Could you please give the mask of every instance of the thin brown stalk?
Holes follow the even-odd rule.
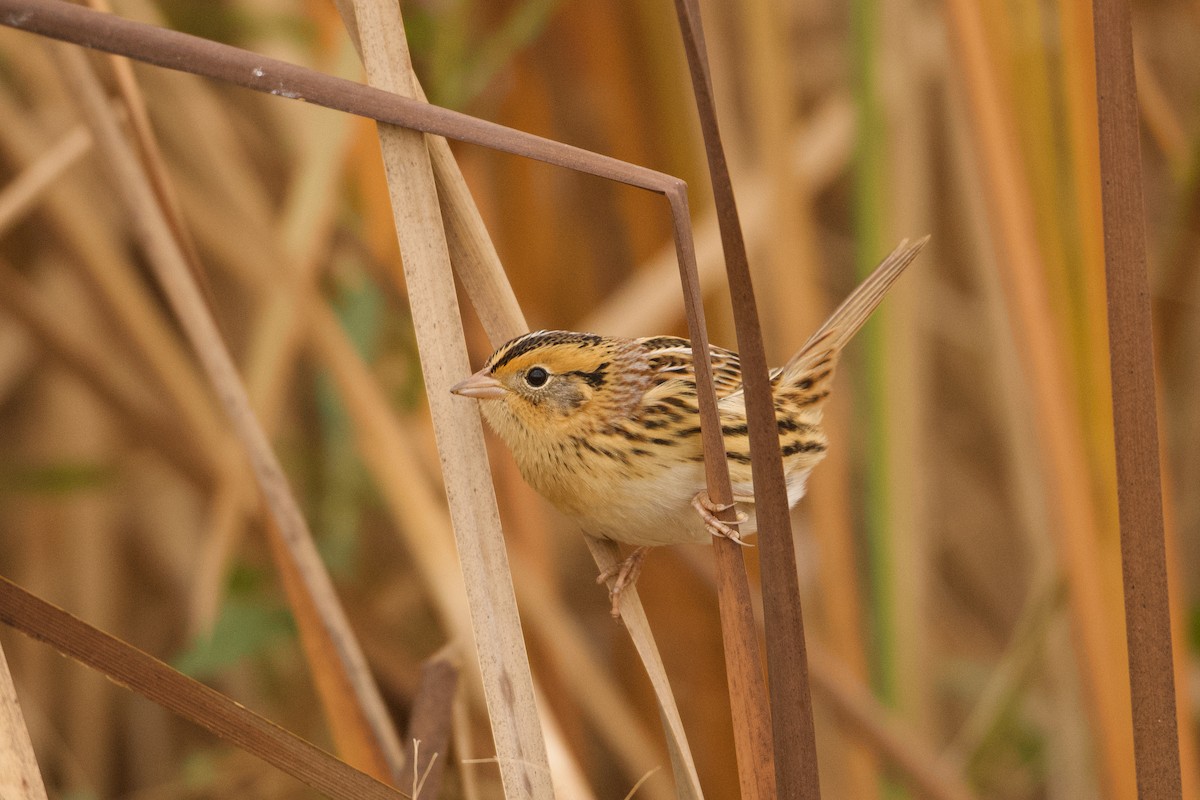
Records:
[[[0,649],[0,797],[21,798],[25,800],[46,800],[47,796],[18,700],[10,671],[2,649]]]
[[[212,689],[176,671],[143,652],[91,626],[31,594],[5,578],[0,578],[0,621],[107,676],[110,680],[139,694],[271,764],[333,798],[388,800],[407,796],[354,769]]]
[[[745,694],[731,692],[731,700],[743,707],[734,711],[735,732],[744,726],[739,749],[739,772],[751,776],[742,781],[744,795],[772,797],[820,798],[820,789],[797,569],[770,380],[745,246],[715,113],[698,5],[692,0],[677,0],[676,5],[708,158],[732,298],[747,410],[763,578],[763,599],[769,672],[770,705],[768,713],[761,688],[763,678],[756,647],[750,659],[735,667],[744,681]],[[725,463],[719,427],[711,450],[706,442],[706,466],[710,455]],[[714,485],[714,469],[708,468],[710,495],[719,503],[727,486]],[[705,360],[697,357],[697,384],[707,386],[708,378],[699,367]],[[736,624],[754,630],[752,616],[743,613]],[[735,571],[723,563],[718,549],[718,573],[727,575]],[[736,618],[722,611],[722,626]],[[764,728],[769,712],[770,734]],[[733,640],[746,638],[735,633]]]
[[[1051,530],[1057,532],[1062,564],[1068,578],[1069,595],[1077,640],[1077,656],[1097,739],[1097,762],[1106,777],[1100,783],[1107,797],[1132,797],[1136,789],[1130,758],[1132,737],[1124,707],[1127,687],[1115,665],[1115,644],[1109,636],[1100,565],[1094,538],[1096,523],[1081,425],[1068,390],[1062,348],[1051,314],[1032,212],[1033,207],[1016,138],[988,50],[987,38],[977,5],[967,0],[947,0],[946,8],[957,56],[961,63],[972,131],[985,176],[985,185],[995,229],[1005,289],[1011,305],[1013,331],[1029,381],[1047,491],[1050,497]]]
[[[1147,265],[1138,114],[1130,10],[1127,0],[1093,0],[1108,312],[1123,580],[1138,796],[1170,800],[1182,796],[1181,776],[1160,469],[1149,283]]]
[[[193,277],[211,304],[210,290],[205,278],[194,242],[182,217],[178,200],[150,120],[144,97],[134,75],[130,61],[117,56],[109,56],[109,61],[120,98],[129,119],[129,128],[161,210],[192,272]],[[86,0],[89,6],[99,11],[111,13],[112,9],[107,0]]]
[[[260,92],[308,102],[405,128],[474,144],[583,172],[665,195],[683,183],[678,178],[565,144],[535,136],[380,89],[331,76],[234,47],[92,11],[76,5],[55,0],[0,0],[0,24],[169,68],[214,78]]]
[[[59,48],[56,54],[71,86],[77,91],[84,112],[132,220],[140,242],[173,309],[197,353],[252,464],[272,518],[272,545],[302,633],[302,641],[314,669],[319,691],[326,705],[327,718],[342,753],[374,774],[393,780],[402,773],[404,758],[397,737],[353,635],[284,474],[256,417],[225,345],[158,206],[158,202],[132,150],[119,131],[102,89],[83,54],[75,48]]]
[[[454,703],[459,671],[451,652],[446,648],[422,662],[419,686],[412,708],[406,740],[414,749],[410,765],[421,786],[421,792],[414,791],[414,798],[438,798],[444,770],[447,765]]]

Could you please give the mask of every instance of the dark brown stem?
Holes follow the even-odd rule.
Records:
[[[118,684],[128,688],[281,769],[332,798],[393,800],[409,796],[397,791],[346,764],[201,683],[178,672],[149,655],[85,623],[66,612],[38,598],[0,576],[0,621],[96,670]]]
[[[705,56],[704,36],[698,8],[694,0],[675,0],[689,65],[709,164],[732,301],[746,401],[760,547],[776,783],[779,798],[820,798],[820,793],[798,574],[791,534],[789,508],[768,369],[743,236],[719,130]]]
[[[1147,274],[1137,96],[1134,74],[1130,12],[1127,0],[1093,0],[1109,332],[1120,529],[1138,797],[1168,800],[1181,797],[1182,791],[1167,580],[1152,341],[1150,295]]]

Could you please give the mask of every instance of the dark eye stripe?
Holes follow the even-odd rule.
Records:
[[[575,375],[580,377],[594,388],[599,388],[604,385],[606,379],[605,375],[606,371],[609,366],[609,362],[602,362],[593,372],[573,371],[567,374]]]

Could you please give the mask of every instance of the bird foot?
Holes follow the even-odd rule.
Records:
[[[742,539],[740,532],[715,516],[718,513],[735,507],[736,503],[722,504],[716,503],[710,499],[706,491],[701,491],[692,499],[692,504],[704,522],[709,531],[715,536],[726,538],[741,546],[748,547],[753,546]],[[736,515],[736,523],[743,523],[749,518],[744,512],[738,511]]]
[[[633,586],[640,575],[642,564],[649,549],[646,545],[636,548],[628,557],[602,571],[596,580],[597,584],[602,584],[613,578],[614,581],[609,591],[611,602],[611,614],[614,619],[620,618],[620,595],[623,590]]]

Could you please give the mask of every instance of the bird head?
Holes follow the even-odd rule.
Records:
[[[588,425],[628,407],[640,382],[631,378],[638,371],[632,341],[590,334],[559,331],[538,331],[515,338],[495,351],[480,370],[450,389],[455,394],[480,400],[482,413],[499,435],[515,447],[517,439],[527,437],[543,441],[551,440],[553,436],[585,432]]]

